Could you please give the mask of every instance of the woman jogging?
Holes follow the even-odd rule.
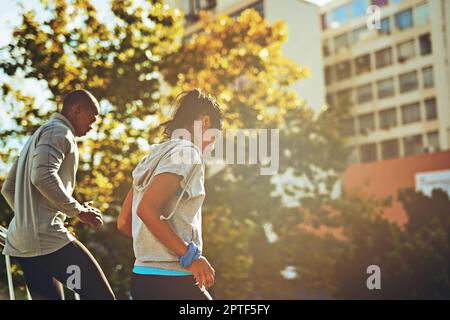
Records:
[[[180,95],[176,102],[176,110],[172,120],[165,126],[165,133],[170,139],[161,144],[153,145],[149,154],[138,165],[133,172],[133,185],[124,202],[118,221],[118,230],[133,238],[133,247],[136,260],[134,266],[131,281],[131,297],[137,300],[144,299],[197,300],[210,298],[207,289],[213,285],[215,273],[214,269],[202,254],[202,242],[201,209],[205,197],[203,152],[207,147],[211,148],[215,141],[215,137],[209,138],[204,133],[209,129],[222,129],[222,114],[216,101],[209,95],[203,93],[197,88]]]

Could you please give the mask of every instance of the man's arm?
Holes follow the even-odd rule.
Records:
[[[129,237],[132,237],[132,207],[133,193],[133,189],[131,188],[127,195],[126,199],[125,199],[120,213],[117,220],[117,226],[118,230],[122,232],[124,234]]]
[[[50,128],[43,133],[38,142],[33,157],[31,175],[31,182],[39,191],[43,196],[49,200],[61,211],[71,217],[77,216],[83,209],[82,205],[70,195],[66,191],[64,186],[58,174],[58,172],[67,152],[69,152],[71,147],[71,143],[64,130],[60,128]]]
[[[19,158],[18,160],[17,158],[7,176],[6,180],[4,182],[1,190],[1,194],[2,194],[13,211],[14,211],[14,207],[15,187],[15,183],[17,170],[18,162]]]

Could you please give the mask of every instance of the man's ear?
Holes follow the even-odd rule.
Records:
[[[72,110],[72,111],[74,115],[79,115],[81,111],[81,105],[77,104],[75,105],[73,105]]]

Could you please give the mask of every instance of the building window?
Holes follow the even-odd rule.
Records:
[[[347,160],[347,164],[350,165],[358,162],[358,151],[356,147],[352,146],[348,147],[347,148],[347,156],[348,154]]]
[[[346,119],[342,122],[341,133],[342,135],[347,137],[355,135],[355,125],[353,117],[348,119]]]
[[[378,31],[379,34],[390,34],[390,20],[389,18],[385,18],[381,20],[380,25],[380,29]]]
[[[323,48],[323,54],[326,58],[327,57],[331,54],[329,43],[329,41],[327,38],[325,41],[324,39]]]
[[[349,48],[349,44],[348,35],[349,34],[345,33],[334,38],[335,48],[335,53],[339,53],[342,49],[347,48]]]
[[[376,144],[374,143],[369,143],[371,144],[366,144],[361,146],[360,149],[360,154],[361,162],[365,163],[375,161],[377,160],[377,155]]]
[[[356,89],[357,95],[357,102],[360,104],[366,103],[367,102],[372,101],[373,97],[372,92],[372,86],[371,84],[367,84],[359,87]]]
[[[415,12],[415,21],[416,25],[421,26],[425,25],[426,24],[429,22],[429,14],[428,3],[424,3],[416,7]]]
[[[264,17],[264,8],[263,1],[258,1],[258,2],[251,4],[250,5],[231,14],[230,13],[230,17],[235,18],[239,17],[242,13],[244,11],[249,9],[253,9],[258,12],[261,17]]]
[[[393,127],[397,126],[397,115],[396,110],[397,109],[394,108],[386,110],[380,112],[379,115],[380,129],[389,129]]]
[[[381,147],[382,157],[383,160],[386,160],[399,157],[399,144],[397,139],[393,139],[395,140],[388,140],[381,143]]]
[[[418,89],[418,84],[417,73],[418,72],[414,71],[402,75],[401,74],[399,78],[400,82],[400,92],[403,93]]]
[[[409,28],[413,26],[413,22],[412,9],[408,9],[408,10],[403,11],[395,15],[395,19],[396,27],[400,30],[404,30]]]
[[[355,18],[366,15],[367,13],[367,8],[369,5],[369,1],[367,0],[353,0],[351,4],[351,8],[352,18]]]
[[[429,88],[434,86],[434,82],[433,67],[429,67],[422,69],[423,84],[424,88]]]
[[[348,60],[337,64],[335,69],[335,73],[337,80],[342,80],[350,78],[351,74],[351,65],[350,60]]]
[[[436,152],[440,150],[439,136],[439,132],[438,131],[435,131],[427,133],[427,151],[430,152]]]
[[[411,136],[403,138],[405,156],[410,156],[422,153],[423,151],[423,145],[422,136],[420,135],[414,135],[416,136]]]
[[[363,56],[357,57],[354,62],[355,62],[355,71],[358,75],[363,73],[370,72],[371,70],[371,64],[370,55],[365,55]]]
[[[388,97],[393,96],[395,91],[394,86],[394,80],[393,78],[389,78],[389,79],[382,80],[377,82],[377,84],[378,98],[381,99]]]
[[[366,135],[375,130],[375,118],[373,113],[368,113],[370,114],[365,114],[358,117],[359,125],[359,133],[363,135]]]
[[[420,103],[412,103],[414,104],[409,104],[404,106],[403,105],[401,109],[402,111],[402,122],[403,124],[407,124],[421,121],[420,107]]]
[[[434,98],[430,98],[432,99],[425,100],[426,118],[428,120],[433,120],[437,119],[438,115],[437,114],[437,110],[436,99]]]
[[[333,72],[332,74],[333,68],[331,66],[327,66],[326,68],[325,66],[325,79],[326,85],[328,85],[332,83],[333,79]]]
[[[326,14],[322,14],[321,17],[321,22],[322,30],[326,30],[328,26],[327,20],[327,16]]]
[[[353,92],[352,89],[346,89],[337,92],[337,102],[338,106],[344,105],[351,106],[354,104],[353,96]]]
[[[375,56],[376,58],[376,68],[380,69],[381,68],[391,65],[393,61],[392,60],[392,48],[387,48],[376,52]]]
[[[217,0],[189,0],[187,4],[187,8],[185,7],[183,8],[186,13],[185,17],[186,17],[187,21],[192,23],[193,22],[197,21],[199,18],[200,11],[205,10],[210,10],[214,9],[217,5]]]
[[[337,105],[335,105],[334,96],[332,93],[330,93],[326,95],[326,101],[327,105],[331,108],[333,108]]]
[[[368,29],[366,25],[365,25],[361,27],[354,30],[353,29],[352,36],[352,40],[354,44],[358,43],[359,42],[365,38],[369,30]]]
[[[409,40],[411,41],[404,42],[398,45],[397,47],[398,57],[398,61],[399,63],[403,63],[410,59],[414,58],[415,56],[415,44],[414,40]]]
[[[421,55],[423,56],[428,55],[432,53],[432,43],[431,39],[430,34],[427,34],[420,36],[419,40],[420,42],[420,47]]]

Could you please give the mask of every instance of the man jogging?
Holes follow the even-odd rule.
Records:
[[[114,295],[100,267],[92,255],[79,241],[74,238],[64,225],[66,216],[76,217],[82,222],[98,228],[104,223],[100,211],[87,203],[81,204],[72,197],[78,163],[78,149],[75,137],[85,136],[97,120],[99,112],[99,104],[95,97],[86,90],[76,90],[71,92],[64,98],[62,112],[54,114],[52,118],[35,132],[28,140],[4,182],[1,192],[14,212],[14,217],[9,225],[6,242],[3,254],[13,256],[22,268],[27,285],[33,299],[62,299],[61,286],[56,280],[72,289],[79,294],[81,299],[114,299]]]

